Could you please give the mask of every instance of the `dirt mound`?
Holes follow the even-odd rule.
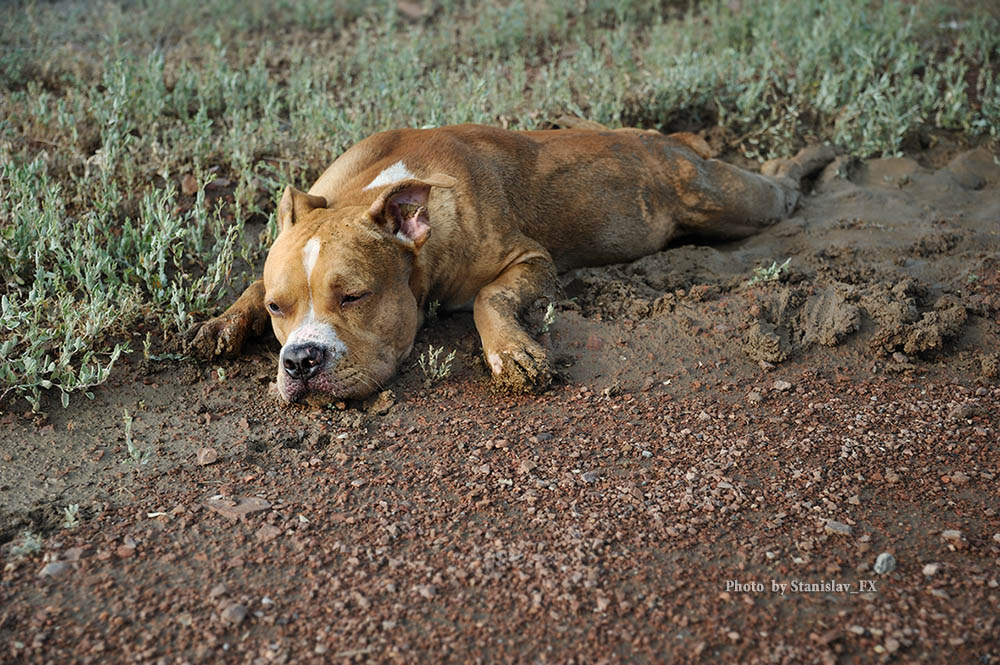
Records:
[[[595,320],[655,320],[661,327],[665,344],[686,344],[686,337],[671,318],[681,303],[690,305],[718,297],[737,299],[743,310],[721,322],[704,319],[705,324],[742,330],[740,348],[752,360],[778,364],[815,346],[834,347],[856,339],[870,355],[933,355],[961,337],[972,312],[987,316],[997,304],[975,290],[976,282],[995,274],[997,199],[1000,168],[989,153],[981,149],[959,154],[942,169],[924,169],[914,158],[877,159],[854,166],[841,159],[827,169],[797,215],[746,241],[710,246],[683,244],[627,265],[577,270],[563,276],[562,284],[568,299],[562,306]],[[789,269],[774,280],[750,286],[753,270],[791,257]],[[689,320],[701,320],[705,308],[684,313]]]

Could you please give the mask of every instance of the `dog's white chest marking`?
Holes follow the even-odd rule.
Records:
[[[402,161],[398,161],[385,169],[377,175],[375,179],[363,189],[367,190],[405,180],[415,178],[414,174],[410,171]]]
[[[309,294],[308,309],[306,315],[298,327],[290,333],[282,350],[294,345],[305,344],[316,344],[326,349],[330,359],[334,361],[346,352],[346,348],[332,327],[328,324],[316,319],[311,288],[311,278],[319,257],[320,247],[320,240],[314,236],[308,240],[302,250],[302,262],[306,277],[307,290]]]

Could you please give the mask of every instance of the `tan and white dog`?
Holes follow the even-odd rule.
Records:
[[[263,275],[224,313],[192,330],[191,350],[204,356],[238,353],[249,334],[263,334],[269,321],[282,346],[277,373],[278,391],[284,400],[362,398],[385,384],[411,349],[427,303],[434,300],[447,309],[471,305],[486,361],[500,387],[516,390],[540,389],[551,381],[547,352],[525,331],[518,319],[522,309],[555,287],[558,270],[628,261],[660,250],[679,233],[732,238],[747,236],[790,213],[798,202],[800,178],[833,159],[830,147],[809,147],[791,160],[770,161],[759,175],[710,158],[707,145],[697,136],[638,130],[572,129],[514,132],[472,124],[431,129],[385,131],[352,146],[328,168],[306,194],[288,186],[277,209],[280,232],[267,257]]]

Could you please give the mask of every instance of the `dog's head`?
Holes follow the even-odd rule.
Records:
[[[451,187],[455,180],[447,176],[433,176],[427,180],[409,179],[384,186],[371,206],[327,207],[327,200],[287,187],[278,209],[280,233],[268,255],[264,269],[265,303],[276,336],[282,344],[277,375],[278,392],[285,401],[361,398],[379,390],[411,350],[419,322],[418,303],[409,283],[415,261],[431,231],[427,203],[431,187]]]

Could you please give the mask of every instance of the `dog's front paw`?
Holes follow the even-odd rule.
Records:
[[[188,353],[201,358],[207,359],[221,355],[233,355],[241,351],[251,326],[250,317],[245,315],[235,314],[228,312],[220,316],[192,326],[185,334],[185,347]]]
[[[545,389],[551,382],[550,364],[546,350],[523,332],[518,332],[513,338],[494,347],[484,349],[487,363],[492,372],[494,385],[502,391],[515,393],[538,392]]]

